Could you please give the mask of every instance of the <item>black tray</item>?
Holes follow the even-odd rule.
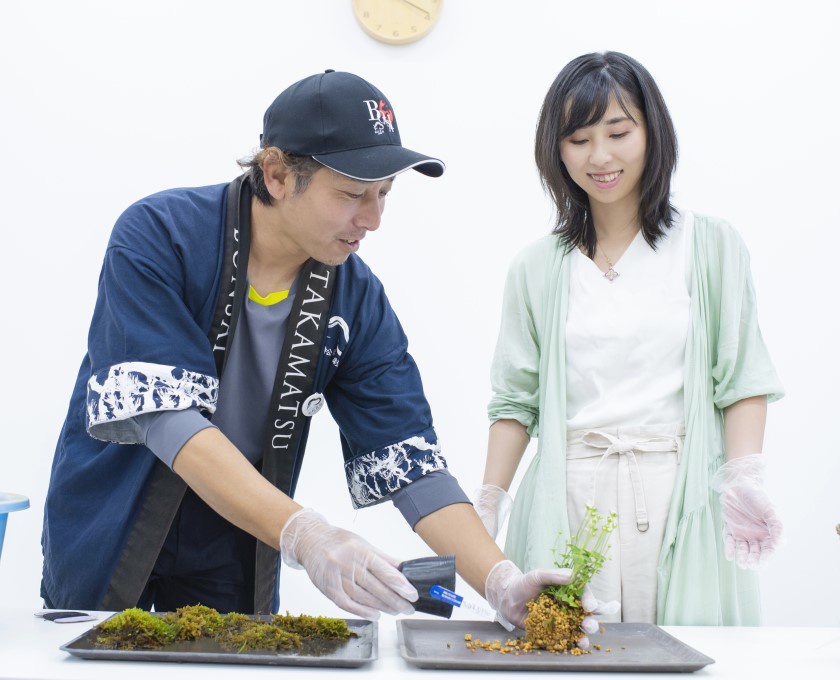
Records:
[[[212,640],[182,641],[154,650],[123,650],[103,649],[95,646],[95,640],[99,633],[95,627],[60,647],[63,651],[85,659],[105,659],[109,660],[247,664],[328,667],[357,667],[375,660],[378,654],[378,622],[359,619],[345,619],[348,626],[357,636],[344,641],[316,640],[304,641],[302,648],[288,651],[254,651],[238,652],[224,649]],[[270,617],[254,617],[266,619]]]
[[[693,672],[715,661],[698,652],[667,633],[656,625],[640,623],[606,623],[601,626],[605,632],[589,635],[592,653],[583,655],[555,654],[546,651],[515,654],[477,649],[474,653],[467,648],[464,636],[471,633],[473,640],[491,641],[498,640],[503,644],[510,638],[525,635],[522,631],[507,632],[499,623],[484,621],[434,621],[399,619],[397,625],[400,653],[405,660],[419,668],[438,669],[530,671],[667,672]],[[596,644],[601,646],[600,650],[593,648]]]

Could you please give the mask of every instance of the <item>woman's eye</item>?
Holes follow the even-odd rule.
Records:
[[[626,131],[621,133],[616,133],[610,136],[614,139],[620,139],[628,135],[630,131]]]
[[[585,140],[569,140],[569,142],[573,145],[579,146],[584,144],[588,141],[584,139]]]

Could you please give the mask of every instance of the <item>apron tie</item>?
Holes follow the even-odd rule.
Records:
[[[636,452],[676,452],[678,465],[680,461],[682,445],[681,431],[674,435],[653,436],[639,439],[625,438],[599,430],[579,430],[580,437],[575,440],[597,451],[587,454],[572,455],[571,458],[600,457],[592,478],[591,498],[594,505],[598,471],[604,460],[613,454],[627,457],[629,473],[635,501],[637,530],[645,533],[649,528],[649,519],[646,507],[642,477],[636,456]]]

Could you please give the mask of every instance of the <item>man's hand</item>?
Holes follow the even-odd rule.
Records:
[[[367,619],[377,620],[381,611],[391,614],[408,614],[415,613],[411,603],[418,599],[418,593],[398,569],[399,562],[379,551],[362,538],[353,533],[329,524],[324,517],[308,507],[291,515],[282,529],[280,540],[281,555],[286,564],[297,569],[304,568],[309,577],[319,590],[342,609]]]
[[[510,631],[515,626],[524,629],[527,612],[527,602],[538,597],[546,585],[564,585],[570,581],[572,572],[568,569],[542,569],[530,571],[524,575],[511,560],[504,560],[495,565],[488,575],[485,587],[486,599],[492,608],[496,610],[500,623]],[[591,634],[598,631],[599,625],[595,617],[589,616],[583,620],[581,627],[584,633]],[[588,590],[584,595],[583,607],[588,611],[598,610],[599,604]],[[589,639],[584,636],[577,643],[580,648],[589,649]]]

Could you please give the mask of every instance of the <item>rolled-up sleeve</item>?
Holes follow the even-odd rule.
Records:
[[[415,361],[408,351],[408,341],[378,279],[364,269],[351,273],[355,278],[345,284],[348,289],[352,286],[357,301],[352,320],[333,316],[330,322],[332,335],[328,332],[327,351],[338,367],[324,393],[331,412],[340,430],[346,480],[354,508],[367,507],[390,499],[391,495],[431,473],[447,468]]]
[[[415,482],[403,487],[392,495],[393,503],[413,529],[420,520],[436,511],[453,504],[471,502],[456,479],[446,470],[439,470],[424,476]]]
[[[513,419],[521,423],[527,430],[530,436],[538,436],[539,406],[539,373],[540,353],[539,340],[530,297],[527,259],[521,254],[512,263],[508,273],[504,289],[500,328],[491,368],[491,385],[493,394],[487,408],[489,420]]]

